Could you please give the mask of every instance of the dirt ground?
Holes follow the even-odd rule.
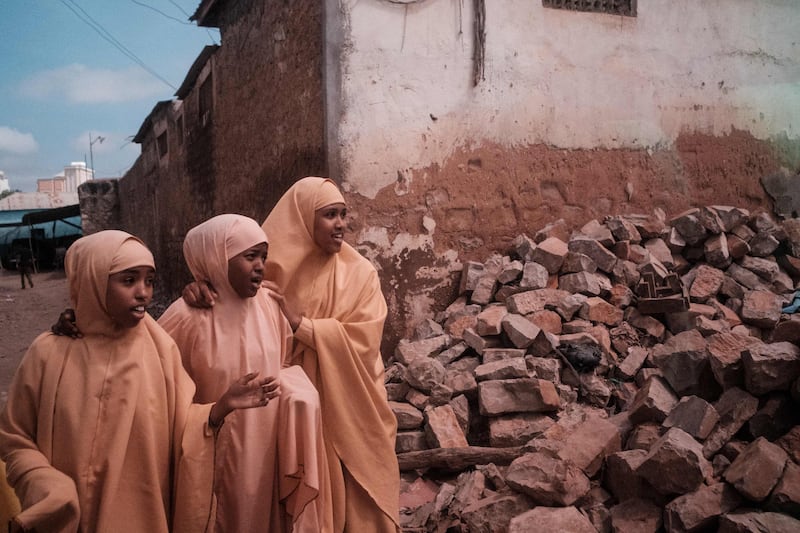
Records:
[[[5,401],[9,384],[20,361],[31,342],[41,333],[48,330],[57,318],[61,310],[68,306],[69,300],[66,278],[63,271],[43,272],[33,274],[34,287],[22,291],[18,272],[0,269],[0,355],[0,403]]]

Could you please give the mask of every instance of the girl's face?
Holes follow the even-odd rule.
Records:
[[[119,327],[126,328],[133,328],[145,317],[147,307],[151,302],[153,295],[153,287],[155,275],[155,270],[148,266],[139,266],[109,275],[106,297],[106,306],[108,314]]]
[[[347,209],[345,203],[335,203],[321,208],[315,211],[314,230],[314,241],[325,253],[330,254],[338,253],[341,249],[344,239],[344,232],[347,213]]]
[[[264,266],[267,258],[268,246],[266,241],[250,248],[229,259],[228,264],[228,278],[229,282],[237,294],[242,298],[250,298],[255,296],[260,288],[264,273]]]

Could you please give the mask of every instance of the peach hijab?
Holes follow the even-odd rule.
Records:
[[[366,495],[397,526],[399,519],[399,471],[395,452],[396,420],[388,404],[384,381],[384,370],[380,347],[387,309],[376,270],[371,263],[345,242],[338,254],[326,254],[316,244],[313,238],[315,210],[334,203],[344,203],[344,198],[332,180],[318,177],[307,177],[296,182],[280,199],[262,226],[271,241],[266,277],[277,282],[290,305],[305,316],[295,334],[294,360],[302,366],[319,392],[334,498],[345,495],[343,470],[350,474]],[[338,532],[343,527],[345,519],[344,501],[338,500],[334,505],[334,523]],[[357,532],[357,517],[347,515],[348,528]]]
[[[185,366],[197,385],[196,401],[208,401],[221,395],[231,381],[248,372],[258,371],[260,377],[280,376],[281,396],[263,408],[235,411],[229,415],[219,432],[215,464],[216,524],[218,531],[250,531],[258,524],[266,531],[321,532],[331,509],[318,395],[299,366],[282,369],[285,356],[291,351],[292,331],[275,300],[262,288],[253,298],[241,298],[228,280],[228,260],[268,239],[256,220],[236,214],[222,214],[214,217],[191,229],[184,240],[184,256],[195,280],[211,282],[218,294],[215,306],[207,309],[189,307],[182,299],[175,300],[158,321],[179,345]],[[308,402],[302,403],[298,396],[308,397]]]
[[[0,418],[0,456],[6,462],[9,480],[20,499],[23,511],[15,518],[22,526],[43,531],[180,531],[202,529],[208,517],[214,440],[206,425],[210,406],[191,405],[195,387],[183,368],[176,345],[149,315],[133,328],[119,329],[106,312],[105,294],[109,274],[137,266],[153,266],[153,257],[140,240],[122,231],[103,231],[77,240],[67,252],[65,264],[72,302],[84,337],[78,340],[44,333],[32,343],[13,379],[7,405]]]

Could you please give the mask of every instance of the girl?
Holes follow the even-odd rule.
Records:
[[[240,215],[227,214],[217,216],[191,229],[184,240],[184,257],[195,279],[209,281],[217,290],[216,304],[208,309],[191,308],[181,298],[170,306],[158,321],[180,346],[185,367],[197,384],[196,401],[203,402],[218,395],[222,384],[240,373],[258,371],[265,374],[280,376],[281,396],[264,410],[233,413],[220,431],[217,450],[215,492],[218,503],[216,518],[217,530],[238,533],[252,531],[277,532],[286,531],[314,533],[331,530],[332,518],[326,458],[318,393],[299,366],[280,369],[292,347],[291,329],[275,301],[261,287],[268,247],[266,236],[256,221]]]
[[[193,405],[194,385],[183,368],[176,345],[145,311],[153,296],[154,257],[139,239],[121,231],[104,231],[76,240],[67,253],[65,267],[81,339],[43,333],[35,340],[21,362],[12,383],[6,407],[0,415],[0,457],[6,463],[8,480],[18,495],[22,509],[9,526],[12,531],[82,532],[103,531],[135,532],[202,531],[210,515],[214,430],[233,409],[264,406],[280,392],[276,380],[250,373],[235,381],[214,404]]]

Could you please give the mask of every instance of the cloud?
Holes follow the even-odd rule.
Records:
[[[137,66],[118,70],[93,69],[81,64],[72,64],[64,67],[39,72],[21,82],[19,89],[24,95],[38,99],[64,98],[73,103],[89,104],[104,103],[117,103],[149,99],[164,94],[165,84]]]
[[[38,149],[38,144],[31,133],[23,133],[11,128],[4,126],[0,126],[0,152],[5,152],[15,154],[28,154],[35,153]]]

